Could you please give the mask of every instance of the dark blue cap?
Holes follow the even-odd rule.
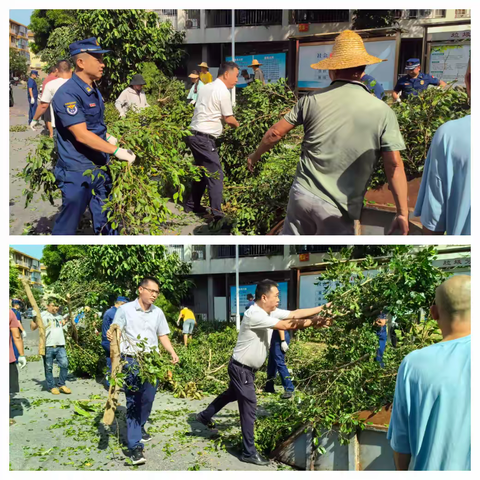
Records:
[[[119,296],[119,298],[118,296],[116,302],[125,302],[125,303],[129,302],[129,299],[127,297],[123,296]]]
[[[13,299],[12,301],[12,305],[21,305],[21,301],[16,299]]]
[[[69,45],[70,56],[76,55],[80,53],[106,53],[111,51],[102,49],[95,37],[92,37],[87,39],[75,42]]]
[[[36,70],[31,70],[30,74],[34,74],[38,76],[38,71]]]
[[[412,70],[419,66],[420,66],[420,59],[416,58],[411,58],[407,60],[406,65],[406,70]]]
[[[380,319],[387,319],[387,313],[382,311],[383,312],[380,312],[377,318]]]

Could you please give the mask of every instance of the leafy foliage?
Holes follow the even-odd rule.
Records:
[[[353,30],[359,30],[375,28],[383,28],[392,26],[396,23],[395,16],[395,10],[354,10],[353,15]]]
[[[71,27],[75,20],[75,10],[53,9],[43,9],[41,10],[34,10],[31,15],[29,28],[34,34],[34,43],[29,45],[35,55],[47,47],[50,36],[58,27]]]
[[[52,31],[48,38],[46,46],[41,52],[40,56],[42,61],[46,63],[47,68],[50,68],[57,64],[59,60],[70,58],[69,45],[79,39],[81,35],[77,26],[73,25],[68,26],[61,26]]]
[[[62,268],[69,260],[80,258],[86,254],[86,247],[82,245],[46,245],[43,250],[42,255],[42,262],[46,267],[47,277],[44,278],[44,283],[48,285],[58,280]]]
[[[16,298],[18,294],[23,290],[22,285],[20,279],[19,280],[20,271],[16,264],[15,264],[11,255],[12,253],[10,248],[9,269],[9,298]]]
[[[13,48],[9,48],[9,68],[11,76],[21,77],[27,74],[28,66],[26,57],[20,53],[17,49]]]

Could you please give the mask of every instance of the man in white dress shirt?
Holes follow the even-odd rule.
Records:
[[[195,106],[194,115],[190,126],[193,136],[187,137],[186,141],[192,152],[196,165],[204,167],[211,175],[203,175],[200,181],[193,182],[191,194],[185,206],[185,211],[200,214],[206,214],[206,209],[200,205],[206,186],[208,187],[211,211],[215,221],[220,220],[225,215],[222,211],[223,191],[223,172],[216,146],[216,139],[222,134],[224,122],[238,129],[239,125],[233,114],[230,90],[235,86],[238,80],[239,67],[235,62],[226,62],[220,66],[217,80],[202,87],[199,91]]]
[[[131,451],[131,458],[134,465],[145,463],[145,458],[143,452],[144,442],[150,441],[152,437],[145,431],[145,425],[150,415],[156,392],[156,386],[147,382],[141,383],[139,376],[139,367],[136,358],[137,349],[136,345],[142,340],[146,338],[146,351],[158,349],[159,341],[170,355],[174,364],[180,361],[170,342],[168,335],[170,331],[163,310],[153,305],[159,294],[159,282],[151,277],[146,277],[140,282],[138,290],[139,296],[135,301],[127,303],[119,307],[115,315],[112,325],[118,325],[122,331],[122,340],[120,344],[120,352],[122,357],[126,362],[125,394],[127,403],[127,410],[126,414],[128,447]],[[107,332],[107,339],[112,342],[113,336],[111,328]],[[140,340],[136,337],[140,336]]]
[[[257,285],[255,293],[255,304],[245,312],[234,351],[228,367],[230,382],[228,389],[220,395],[203,411],[196,415],[196,420],[213,430],[216,426],[211,418],[230,402],[238,401],[243,442],[243,451],[241,457],[241,461],[258,465],[268,465],[269,461],[260,456],[255,447],[254,440],[254,423],[256,416],[256,407],[257,403],[254,384],[256,371],[264,365],[269,349],[269,329],[281,330],[302,329],[312,326],[317,327],[328,326],[331,322],[324,317],[317,316],[330,305],[292,311],[278,309],[279,299],[279,293],[278,284],[271,280],[264,280]]]
[[[147,100],[146,95],[143,91],[143,87],[146,83],[142,75],[137,74],[133,76],[129,86],[122,92],[115,102],[115,106],[122,118],[126,116],[126,113],[130,110],[139,111],[150,106]]]

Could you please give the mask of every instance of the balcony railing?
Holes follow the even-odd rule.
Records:
[[[330,249],[335,252],[341,251],[341,249],[346,247],[346,245],[290,245],[290,253],[293,255],[297,254],[312,253],[328,253]]]
[[[290,10],[289,19],[289,24],[316,23],[338,23],[349,22],[349,10]]]
[[[178,25],[178,21],[177,10],[175,9],[157,9],[159,10],[154,10],[157,14],[159,18],[162,22],[169,21],[170,21],[175,29],[177,29]]]
[[[235,26],[263,26],[282,25],[282,10],[235,10]],[[230,27],[232,23],[232,10],[206,10],[206,28]]]
[[[284,251],[283,245],[239,245],[239,257],[255,257],[264,256],[283,255]],[[212,258],[216,259],[235,258],[235,245],[212,245],[211,248]]]
[[[182,245],[168,245],[167,247],[167,251],[169,254],[176,253],[181,261],[184,261],[184,246]]]

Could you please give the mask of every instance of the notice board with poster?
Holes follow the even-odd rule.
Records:
[[[251,285],[239,285],[239,298],[240,308],[239,312],[242,316],[244,314],[246,305],[248,304],[247,295],[250,294],[255,295],[256,284]],[[280,302],[278,308],[282,309],[287,310],[288,302],[288,282],[280,282],[278,283]],[[230,315],[236,315],[236,286],[230,286]]]
[[[298,55],[297,89],[315,89],[328,87],[331,81],[327,70],[314,70],[311,65],[329,57],[332,52],[334,42],[316,43],[300,44]],[[397,42],[395,38],[387,38],[383,37],[379,39],[364,39],[365,48],[369,54],[382,59],[387,59],[387,61],[372,65],[366,66],[366,73],[374,77],[383,87],[385,91],[392,91],[395,85],[395,75]]]
[[[456,81],[455,85],[461,86],[465,85],[464,79],[468,63],[471,53],[471,43],[463,44],[445,44],[437,45],[433,44],[430,46],[429,65],[428,73],[433,76],[438,78],[446,82]]]
[[[248,85],[240,73],[245,69],[253,80],[254,73],[253,68],[249,68],[254,58],[263,65],[260,67],[263,73],[266,83],[275,83],[281,78],[286,78],[286,53],[278,53],[276,54],[269,54],[238,56],[235,57],[235,62],[239,67],[240,70],[238,79],[237,88],[242,88]],[[225,61],[232,61],[232,57],[227,57]]]

